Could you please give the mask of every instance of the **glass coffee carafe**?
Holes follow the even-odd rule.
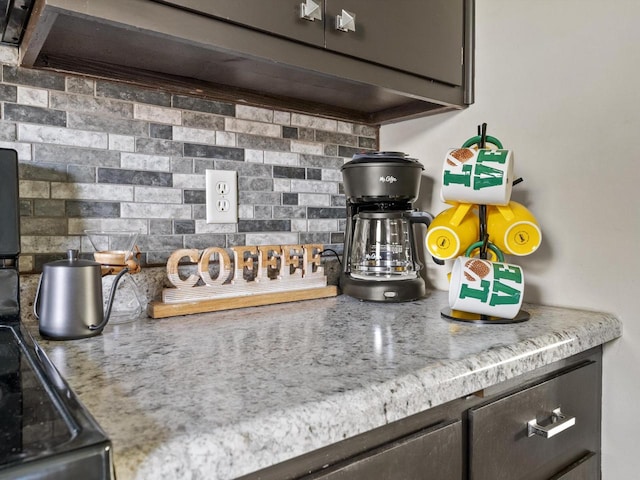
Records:
[[[361,212],[355,216],[355,224],[350,259],[350,273],[352,277],[365,280],[389,281],[416,278],[417,274],[413,256],[411,221],[403,212],[397,211],[393,212]]]

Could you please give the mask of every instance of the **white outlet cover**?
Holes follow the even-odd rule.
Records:
[[[237,171],[215,170],[206,170],[206,223],[227,223],[236,224],[238,221],[238,200]]]

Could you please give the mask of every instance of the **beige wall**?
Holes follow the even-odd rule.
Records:
[[[405,151],[425,163],[421,207],[437,213],[445,208],[438,200],[439,178],[443,156],[447,148],[457,146],[475,134],[477,125],[487,121],[488,131],[515,152],[516,174],[526,181],[514,188],[513,198],[526,204],[537,216],[543,231],[543,247],[527,258],[510,258],[524,266],[527,280],[527,299],[533,302],[608,311],[618,315],[624,324],[624,337],[606,346],[604,365],[603,456],[603,479],[612,480],[636,478],[640,467],[636,435],[640,426],[637,406],[640,396],[640,202],[637,185],[640,180],[640,6],[639,0],[600,1],[596,0],[477,0],[476,103],[467,110],[385,126],[381,131],[381,149]],[[435,287],[446,289],[442,268],[432,264],[427,269]]]

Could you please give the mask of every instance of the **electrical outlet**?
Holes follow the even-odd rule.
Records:
[[[238,219],[237,171],[212,170],[206,170],[206,223],[237,223]]]

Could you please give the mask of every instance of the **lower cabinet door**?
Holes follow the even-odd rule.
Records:
[[[600,447],[600,431],[601,379],[599,363],[589,363],[545,382],[533,386],[485,405],[473,408],[469,412],[470,427],[469,460],[469,477],[473,480],[515,480],[584,479],[599,478],[599,455]]]
[[[427,429],[382,446],[364,454],[331,467],[326,470],[304,478],[308,479],[335,480],[455,480],[462,479],[462,429],[460,420],[445,425]]]

